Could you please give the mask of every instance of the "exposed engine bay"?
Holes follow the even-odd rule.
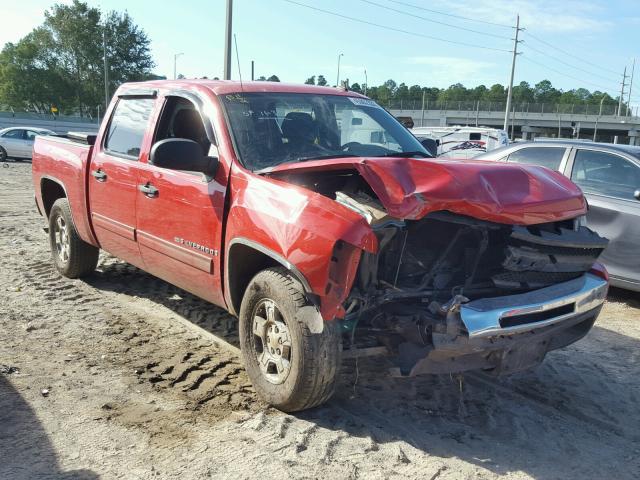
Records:
[[[448,318],[462,305],[475,300],[524,294],[578,279],[588,272],[607,244],[606,240],[583,225],[581,218],[527,226],[494,223],[444,211],[436,211],[416,221],[390,217],[369,185],[355,172],[318,172],[312,175],[287,175],[287,180],[320,193],[357,212],[368,221],[378,240],[379,248],[376,254],[363,252],[354,285],[345,303],[344,329],[355,337],[370,339],[370,345],[384,343],[392,352],[400,353],[400,370],[406,374],[416,362],[412,357],[428,355],[438,342],[451,341],[467,333],[461,321]],[[471,361],[454,368],[458,370],[490,366]]]

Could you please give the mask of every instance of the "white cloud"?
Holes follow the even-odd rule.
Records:
[[[515,24],[515,17],[519,13],[522,26],[534,32],[570,33],[577,32],[597,32],[605,30],[613,26],[612,22],[608,20],[610,7],[584,1],[568,0],[540,0],[536,1],[520,0],[459,0],[455,2],[441,2],[432,8],[458,15],[474,18],[480,20],[506,24]]]

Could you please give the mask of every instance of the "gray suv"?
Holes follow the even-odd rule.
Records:
[[[544,166],[562,173],[568,177],[582,189],[589,204],[587,218],[588,226],[610,240],[609,245],[600,258],[610,273],[612,285],[631,290],[640,291],[640,146],[635,146],[574,141],[553,141],[539,142],[517,143],[479,155],[472,160],[491,160]]]

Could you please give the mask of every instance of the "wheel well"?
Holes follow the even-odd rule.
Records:
[[[229,294],[233,311],[238,315],[244,293],[251,279],[259,272],[267,268],[283,265],[278,261],[266,254],[248,245],[238,243],[231,245],[228,254],[228,265],[227,272],[228,278]]]
[[[48,218],[52,207],[56,200],[60,198],[66,198],[66,194],[63,188],[60,184],[53,180],[47,178],[43,178],[41,184],[41,188],[42,200],[45,216]]]

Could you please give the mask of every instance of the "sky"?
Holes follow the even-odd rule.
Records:
[[[251,60],[255,60],[255,76],[276,74],[282,81],[301,83],[313,75],[323,74],[331,84],[335,84],[340,53],[340,78],[354,82],[378,85],[391,78],[399,84],[445,87],[458,82],[470,88],[481,84],[508,83],[512,58],[514,27],[518,13],[522,28],[514,82],[527,81],[532,85],[544,79],[565,90],[582,87],[619,95],[624,65],[630,74],[633,57],[638,56],[637,74],[632,91],[632,105],[640,105],[640,11],[637,0],[457,0],[453,2],[431,0],[234,0],[233,31],[236,36],[242,77],[246,82],[251,76]],[[87,0],[90,4],[105,10],[127,11],[150,38],[156,73],[172,78],[175,54],[182,53],[177,59],[177,71],[188,78],[223,76],[226,0],[183,0],[179,2],[154,0]],[[0,30],[0,44],[17,41],[43,21],[45,11],[55,0],[1,0],[13,6],[3,9],[3,26]],[[238,79],[238,65],[234,50],[232,78]]]

